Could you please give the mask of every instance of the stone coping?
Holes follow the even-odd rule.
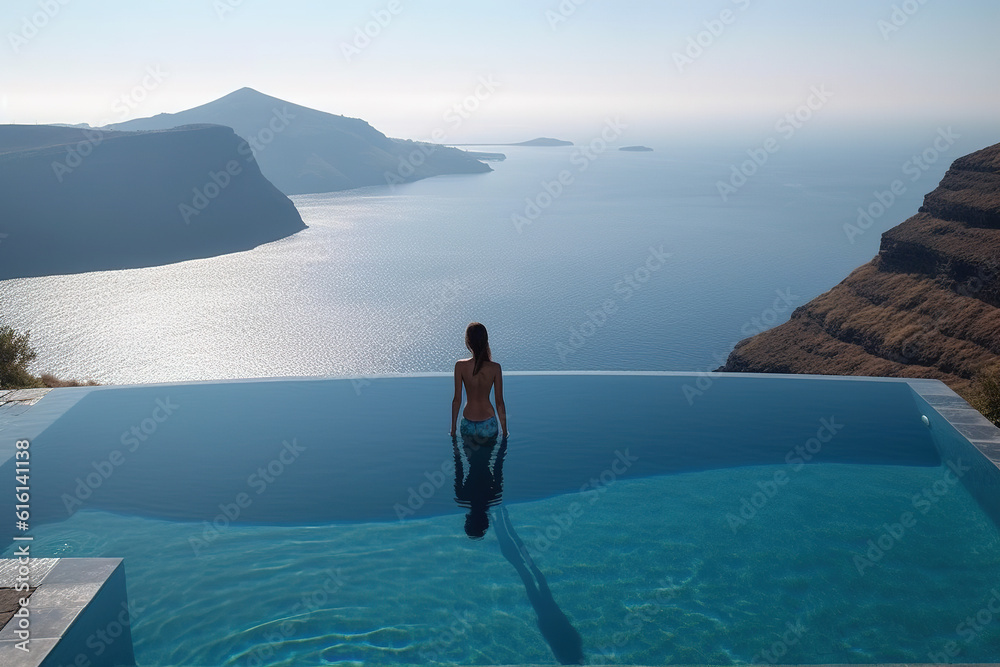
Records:
[[[18,642],[16,617],[0,630],[0,665],[7,667],[40,667],[84,609],[94,598],[114,572],[123,565],[121,558],[37,558],[30,561],[29,583],[37,588],[29,599],[30,642],[28,653],[15,647]],[[0,587],[12,587],[18,582],[20,564],[17,558],[0,559]]]
[[[957,431],[964,437],[996,467],[1000,469],[1000,429],[953,391],[941,382],[935,381],[918,380],[909,382],[911,388]]]

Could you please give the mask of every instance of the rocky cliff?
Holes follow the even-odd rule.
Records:
[[[245,250],[292,234],[306,227],[292,202],[262,175],[251,153],[241,152],[242,140],[227,126],[194,126],[159,132],[105,132],[64,127],[0,125],[0,279],[152,266]]]
[[[926,196],[918,214],[883,234],[878,255],[828,292],[795,310],[788,322],[739,343],[719,371],[925,377],[940,379],[962,392],[978,372],[1000,362],[1000,143],[956,160],[935,190]]]

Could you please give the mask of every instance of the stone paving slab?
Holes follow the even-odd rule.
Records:
[[[21,606],[21,601],[31,598],[34,589],[30,589],[20,591],[14,588],[6,588],[0,587],[0,629],[3,629],[9,621],[13,618]]]
[[[952,395],[953,391],[944,383],[936,380],[920,379],[906,379],[907,384],[917,390],[925,398],[930,395]]]
[[[972,444],[988,458],[995,463],[1000,464],[1000,442],[991,441],[971,440]]]
[[[29,563],[30,573],[30,584],[34,587],[39,585],[56,565],[60,560],[57,558],[32,558]],[[17,558],[5,558],[0,560],[0,587],[14,587],[17,581],[20,565]]]
[[[51,651],[60,640],[54,638],[50,639],[31,639],[31,650],[27,652],[19,650],[15,647],[16,640],[0,641],[0,663],[5,667],[40,667]]]
[[[932,406],[936,408],[970,408],[969,404],[957,394],[952,393],[950,394],[937,394],[923,395],[924,400]]]
[[[991,424],[987,425],[960,424],[952,424],[960,433],[970,440],[976,441],[995,442],[1000,444],[1000,429]]]
[[[976,410],[971,408],[942,408],[936,408],[936,411],[954,425],[965,424],[992,427],[992,423]]]
[[[31,643],[38,639],[60,639],[83,609],[86,603],[73,607],[36,607],[35,598],[33,594],[29,601],[31,611],[30,620]],[[0,642],[19,639],[16,633],[18,628],[16,623],[8,623],[0,632]]]
[[[35,401],[39,400],[47,394],[52,389],[48,388],[33,388],[31,389],[22,389],[9,391],[3,398],[3,402],[16,401]]]

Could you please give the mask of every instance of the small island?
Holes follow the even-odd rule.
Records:
[[[573,146],[573,142],[544,137],[538,138],[523,142],[511,144],[508,145],[515,146],[549,147],[566,146]]]
[[[620,151],[635,152],[651,152],[655,149],[645,146],[638,145],[634,146],[628,146],[619,148]]]

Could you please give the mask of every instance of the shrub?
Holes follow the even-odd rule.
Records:
[[[57,378],[51,374],[47,373],[42,373],[40,377],[42,385],[49,388],[71,387],[88,386],[98,386],[98,382],[91,380],[84,381],[72,380],[62,380]]]
[[[30,347],[29,340],[30,332],[19,333],[9,326],[0,326],[0,387],[10,389],[42,386],[40,380],[29,373],[27,367],[36,357],[35,351]]]
[[[979,373],[975,379],[970,392],[970,403],[987,418],[1000,427],[1000,365]]]

